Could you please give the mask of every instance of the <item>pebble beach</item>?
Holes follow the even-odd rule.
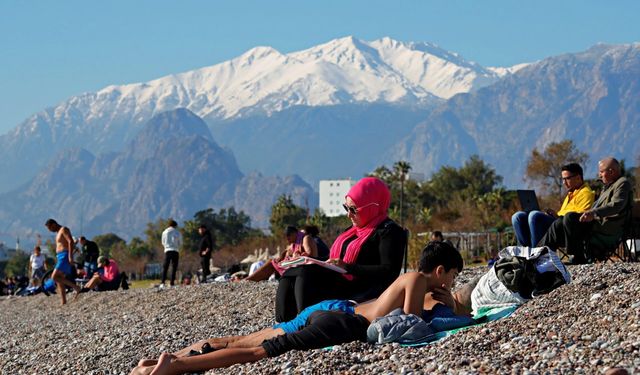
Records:
[[[619,372],[640,374],[640,264],[616,262],[568,267],[574,281],[524,305],[508,318],[476,326],[424,347],[408,348],[395,344],[375,346],[357,342],[320,350],[290,352],[282,356],[253,363],[212,370],[205,374],[327,374],[331,373],[352,374],[599,374]],[[161,289],[155,288],[84,294],[62,307],[58,296],[4,297],[0,301],[0,374],[128,374],[141,357],[155,358],[162,352],[175,351],[203,338],[244,334],[272,325],[276,283],[218,283]],[[487,271],[485,267],[464,269],[458,279],[457,286]]]

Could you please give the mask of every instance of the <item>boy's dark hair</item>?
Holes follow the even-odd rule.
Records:
[[[433,271],[437,266],[442,265],[446,272],[454,268],[457,268],[458,272],[462,271],[464,262],[461,255],[453,246],[446,242],[432,241],[427,244],[423,250],[419,263],[418,271],[427,273]]]
[[[285,235],[288,236],[292,234],[294,234],[298,232],[298,229],[294,226],[290,226],[292,225],[288,226],[287,226],[285,230]]]
[[[51,218],[50,218],[45,222],[45,226],[49,227],[50,226],[54,225],[58,225],[57,221]]]
[[[207,226],[203,224],[202,224],[197,228],[202,229],[206,231],[208,230]]]
[[[175,220],[171,219],[168,221],[168,225],[171,227],[175,227],[174,228],[178,226],[178,224]]]
[[[570,163],[561,167],[561,171],[567,171],[575,175],[580,175],[581,178],[583,178],[583,170],[581,166],[577,163]]]

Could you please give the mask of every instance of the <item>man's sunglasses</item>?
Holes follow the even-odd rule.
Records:
[[[346,212],[352,214],[352,215],[356,215],[358,212],[360,210],[367,207],[372,205],[379,206],[379,204],[374,202],[373,202],[371,203],[370,203],[361,207],[348,206],[345,204],[342,205]]]

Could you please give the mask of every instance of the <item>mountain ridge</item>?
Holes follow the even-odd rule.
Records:
[[[205,122],[187,109],[179,109],[153,116],[124,151],[95,155],[84,148],[73,148],[59,154],[24,187],[0,195],[0,199],[5,203],[0,208],[0,225],[13,231],[25,233],[37,233],[46,217],[53,217],[85,234],[91,235],[113,232],[125,238],[142,235],[147,223],[162,217],[172,217],[180,221],[191,219],[194,213],[205,208],[222,208],[235,207],[237,211],[244,210],[256,227],[267,228],[271,206],[280,194],[289,194],[298,205],[308,202],[315,207],[317,198],[312,188],[297,176],[278,177],[255,174],[243,175],[238,168],[233,154],[219,146],[211,135]]]
[[[388,103],[428,108],[457,93],[475,89],[498,80],[500,75],[431,45],[411,44],[384,39],[368,43],[352,37],[345,37],[303,50],[284,54],[270,47],[256,47],[233,59],[190,71],[169,75],[145,82],[108,86],[95,92],[82,93],[32,115],[13,129],[0,137],[0,191],[7,191],[27,181],[53,155],[69,147],[81,147],[88,139],[97,152],[120,151],[129,140],[133,139],[143,124],[156,114],[177,108],[187,108],[210,123],[258,115],[270,115],[297,106],[315,107],[361,103]],[[411,57],[408,64],[400,64],[401,59],[393,59],[394,53]],[[456,56],[456,63],[444,61],[443,56]],[[32,156],[29,164],[21,159],[27,154]],[[436,57],[421,50],[429,50],[440,54]]]

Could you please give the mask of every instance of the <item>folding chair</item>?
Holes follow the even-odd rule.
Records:
[[[617,259],[628,262],[636,260],[635,249],[632,253],[632,248],[627,245],[627,240],[632,239],[631,245],[633,246],[636,232],[634,228],[633,207],[633,199],[631,199],[624,216],[623,230],[620,235],[614,236],[609,236],[598,233],[592,233],[589,239],[585,240],[585,254],[589,262],[598,261],[610,261],[614,262]]]

